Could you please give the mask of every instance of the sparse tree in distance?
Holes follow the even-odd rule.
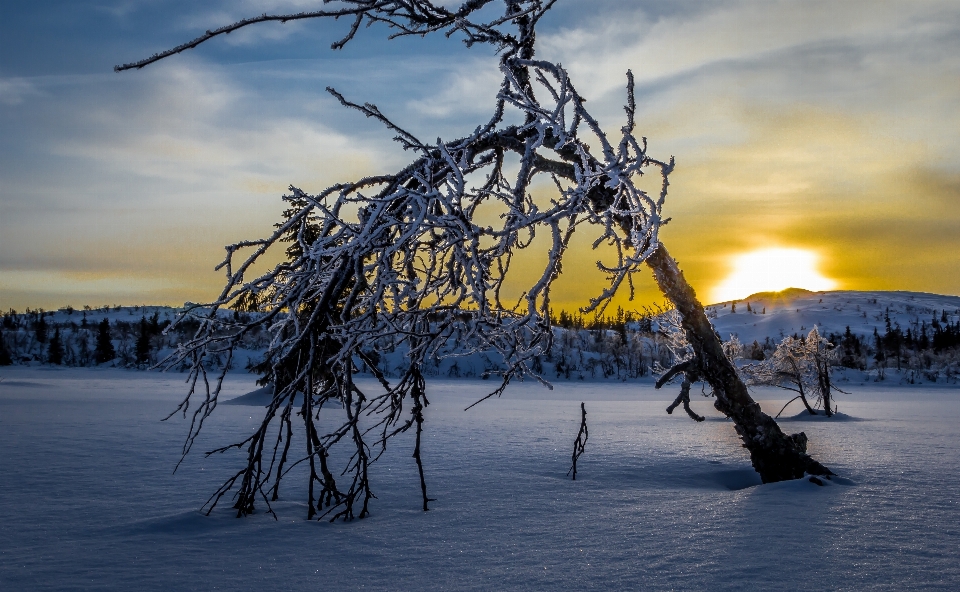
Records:
[[[152,333],[151,326],[143,315],[139,324],[139,330],[135,346],[135,352],[136,364],[142,365],[150,363],[151,345],[150,340]]]
[[[876,328],[874,328],[874,345],[875,351],[874,356],[874,360],[877,371],[878,380],[885,380],[886,359],[884,349],[884,342],[882,341]]]
[[[35,337],[38,343],[43,344],[47,342],[47,333],[48,325],[45,319],[45,312],[41,309],[36,313],[37,317],[34,326]]]
[[[96,344],[94,353],[94,357],[97,364],[101,364],[112,360],[117,356],[111,339],[110,324],[108,319],[104,318],[98,325],[97,330]]]
[[[79,366],[86,366],[90,363],[91,355],[86,330],[77,335],[77,354],[76,361]]]
[[[60,328],[56,327],[52,338],[50,339],[47,352],[47,361],[52,364],[59,365],[63,364],[64,348],[60,333]]]
[[[674,159],[656,159],[648,154],[646,138],[635,136],[634,76],[626,74],[626,121],[614,137],[605,133],[561,65],[535,58],[536,27],[554,0],[503,0],[501,15],[489,17],[493,0],[468,0],[455,10],[429,1],[345,0],[329,9],[289,15],[263,15],[212,30],[192,41],[116,70],[137,69],[256,22],[347,18],[352,23],[334,50],[352,41],[364,23],[387,25],[395,36],[422,36],[437,32],[459,36],[469,45],[488,44],[497,48],[502,79],[491,116],[466,137],[444,142],[422,141],[386,116],[376,105],[352,102],[332,88],[327,90],[344,106],[383,123],[415,158],[403,170],[334,185],[314,195],[291,186],[288,213],[270,237],[231,245],[222,264],[229,280],[216,301],[189,309],[182,318],[200,322],[194,338],[180,347],[168,365],[190,362],[193,388],[178,409],[185,414],[192,397],[199,396],[183,451],[186,455],[215,405],[234,349],[248,331],[269,326],[276,337],[265,356],[275,384],[274,396],[255,432],[245,441],[219,449],[245,448],[247,463],[210,498],[208,512],[235,485],[237,515],[250,514],[259,498],[270,508],[269,491],[275,497],[288,460],[291,426],[296,414],[304,421],[309,472],[308,515],[348,519],[367,516],[372,493],[367,469],[391,438],[413,429],[415,458],[421,476],[420,441],[427,402],[422,367],[451,350],[496,353],[487,372],[500,380],[488,397],[499,396],[513,378],[539,377],[532,365],[551,345],[550,292],[573,231],[589,232],[616,252],[613,261],[599,264],[611,281],[582,312],[602,311],[621,287],[632,289],[632,276],[649,265],[662,292],[675,306],[692,351],[683,371],[694,372],[712,387],[716,408],[731,418],[764,483],[831,472],[807,454],[804,434],[789,436],[753,401],[724,350],[693,290],[658,237]],[[409,365],[395,383],[378,374],[381,392],[368,392],[354,382],[355,364],[366,361],[381,340],[398,338],[406,343]],[[516,251],[529,247],[536,232],[546,239],[547,258],[539,273],[524,272],[525,288],[519,302],[503,302],[501,293]],[[269,249],[284,245],[288,259],[261,276],[248,279],[249,270]],[[328,450],[341,442],[352,448],[343,471],[328,467]],[[342,411],[342,421],[320,429],[318,409],[329,403]],[[557,188],[551,201],[534,199],[529,188],[541,178]],[[651,195],[636,186],[639,176],[652,172],[660,176],[660,189]],[[211,355],[225,354],[227,361],[211,381],[204,361]],[[218,311],[230,306],[259,313],[239,322]],[[480,206],[500,211],[497,226],[478,220]],[[307,393],[297,414],[293,406],[298,392]],[[252,251],[244,260],[235,257],[243,248]],[[424,510],[429,500],[421,477]]]
[[[0,329],[0,366],[12,365],[12,357],[8,348],[5,340],[3,334],[2,329]]]
[[[755,340],[749,347],[746,352],[746,357],[752,360],[761,361],[765,359],[766,355],[763,348],[757,340]]]

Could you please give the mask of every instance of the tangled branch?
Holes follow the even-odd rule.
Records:
[[[184,316],[200,322],[196,335],[164,363],[168,367],[189,363],[191,389],[176,411],[187,415],[192,401],[197,403],[182,454],[188,454],[204,422],[216,407],[227,365],[211,380],[206,361],[215,354],[229,357],[247,332],[263,327],[274,335],[259,369],[275,391],[260,427],[248,439],[216,451],[246,449],[246,467],[224,483],[205,505],[210,512],[227,492],[239,486],[234,506],[240,515],[252,513],[258,496],[267,505],[278,496],[280,481],[293,465],[309,463],[310,517],[363,518],[373,496],[367,471],[395,436],[414,428],[424,510],[429,500],[419,451],[427,399],[422,369],[427,360],[484,352],[496,359],[500,386],[487,396],[498,396],[512,380],[528,377],[545,382],[533,369],[533,361],[551,346],[550,291],[574,230],[583,227],[599,229],[593,246],[612,245],[616,260],[598,264],[610,283],[583,311],[603,310],[625,281],[632,291],[632,276],[659,245],[658,235],[673,162],[657,160],[647,155],[646,139],[634,137],[635,98],[632,73],[627,74],[627,122],[614,140],[603,131],[560,64],[533,59],[534,26],[553,1],[506,0],[504,16],[479,25],[467,19],[490,0],[472,0],[454,12],[425,1],[386,2],[351,0],[344,9],[243,20],[141,61],[117,69],[138,68],[247,25],[270,20],[355,16],[354,24],[339,46],[352,39],[363,20],[386,23],[398,35],[462,32],[468,43],[492,43],[501,50],[502,83],[489,121],[464,138],[425,144],[385,116],[376,105],[355,103],[328,88],[341,104],[381,121],[417,159],[400,172],[334,185],[314,196],[291,186],[285,218],[268,238],[229,245],[221,266],[228,280],[216,301],[189,309]],[[531,246],[538,234],[546,239],[547,260],[536,273],[523,272],[526,285],[518,301],[504,302],[502,291],[516,253]],[[376,370],[373,354],[381,344],[399,342],[407,349],[407,365],[394,385]],[[294,414],[303,419],[307,454],[291,465],[289,455]],[[286,260],[251,280],[245,277],[269,250],[285,246]],[[361,363],[378,373],[379,391],[365,393],[353,379]],[[353,451],[337,479],[327,463],[330,450],[341,443]],[[550,200],[536,200],[530,190],[538,178],[550,179],[557,192]],[[659,194],[649,195],[635,184],[650,169],[662,178]],[[321,429],[321,409],[342,410],[342,418]],[[228,307],[257,313],[245,322],[221,313]]]

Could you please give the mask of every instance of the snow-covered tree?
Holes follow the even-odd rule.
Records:
[[[424,367],[427,361],[458,350],[495,353],[499,386],[488,396],[498,396],[514,378],[539,376],[533,364],[551,345],[550,292],[573,231],[595,233],[595,246],[608,243],[616,254],[612,262],[598,263],[610,282],[583,311],[601,311],[623,285],[632,290],[632,276],[649,265],[662,291],[678,311],[693,354],[687,365],[712,386],[716,407],[731,418],[764,482],[830,472],[805,453],[805,438],[786,436],[750,397],[681,271],[658,238],[674,160],[649,155],[646,138],[635,135],[634,76],[626,72],[625,124],[609,135],[591,113],[564,67],[535,57],[536,27],[555,0],[503,0],[500,15],[490,17],[493,0],[467,0],[458,9],[425,0],[343,0],[308,13],[258,16],[213,30],[192,41],[116,70],[139,68],[257,22],[343,17],[352,23],[334,50],[354,40],[362,24],[386,25],[394,37],[440,33],[497,48],[502,79],[490,116],[465,137],[433,143],[414,136],[373,104],[353,102],[332,88],[327,89],[342,105],[381,122],[415,158],[403,170],[336,184],[314,195],[291,186],[288,213],[275,232],[266,238],[229,245],[221,266],[228,282],[217,299],[182,316],[200,321],[198,331],[167,364],[191,363],[192,388],[179,408],[186,416],[189,403],[195,402],[185,455],[217,403],[222,381],[234,350],[248,332],[265,327],[274,335],[266,355],[276,394],[253,435],[224,449],[243,447],[248,462],[211,497],[210,510],[233,486],[239,486],[235,506],[240,516],[252,512],[256,499],[275,500],[287,464],[294,418],[298,414],[304,422],[309,470],[309,516],[365,517],[372,495],[367,468],[395,435],[415,430],[414,456],[420,470],[424,510],[428,501],[419,453],[426,398]],[[379,375],[381,392],[366,392],[353,380],[359,362],[376,369],[367,355],[382,339],[399,337],[405,342],[409,363],[396,382]],[[504,302],[501,290],[510,272],[512,257],[536,236],[546,237],[547,258],[537,273],[524,272],[525,288],[519,302]],[[341,443],[352,447],[343,483],[328,466],[328,451]],[[287,259],[263,275],[248,278],[254,265],[275,248],[286,248]],[[543,178],[557,189],[549,201],[533,199],[529,188]],[[330,405],[343,410],[341,422],[320,427],[318,409]],[[659,175],[661,187],[651,195],[636,185],[641,175]],[[228,306],[258,311],[246,322],[218,312]],[[501,212],[497,225],[479,221],[480,206]],[[223,370],[209,376],[206,359],[224,355]],[[307,393],[299,410],[294,407],[298,392]]]
[[[817,404],[821,404],[826,416],[832,416],[834,412],[832,401],[832,392],[835,388],[832,383],[831,373],[832,367],[840,362],[840,355],[833,343],[823,338],[820,334],[818,329],[815,325],[806,338],[806,344],[813,367],[814,374],[816,378],[816,391],[818,395]]]
[[[748,384],[770,386],[774,386],[795,392],[797,396],[787,402],[783,409],[799,398],[810,415],[817,415],[816,407],[822,407],[827,417],[833,414],[831,396],[833,388],[831,380],[831,366],[838,362],[838,357],[833,345],[821,336],[816,325],[806,337],[787,336],[777,346],[771,355],[758,363],[745,365],[741,370]]]

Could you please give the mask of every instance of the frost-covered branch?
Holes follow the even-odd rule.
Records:
[[[535,28],[554,0],[502,0],[503,13],[491,18],[486,8],[492,0],[469,0],[455,11],[425,0],[341,0],[315,12],[255,17],[207,33],[187,43],[117,69],[139,68],[243,27],[261,22],[347,17],[352,23],[334,49],[352,41],[362,24],[385,24],[393,35],[461,34],[467,45],[489,44],[497,48],[502,81],[488,121],[463,138],[422,142],[373,104],[353,102],[330,88],[340,103],[384,124],[414,159],[403,170],[330,186],[316,195],[291,186],[283,219],[269,237],[230,245],[221,266],[227,277],[222,294],[211,303],[189,307],[179,321],[198,324],[197,332],[162,364],[168,367],[190,366],[190,390],[176,411],[192,418],[182,453],[188,454],[205,421],[216,408],[233,353],[247,334],[266,330],[272,337],[260,367],[263,382],[272,383],[274,396],[257,431],[240,442],[213,451],[244,450],[247,464],[213,494],[206,506],[210,512],[225,494],[237,487],[234,506],[240,516],[252,513],[259,498],[269,510],[285,474],[302,463],[309,463],[309,517],[364,518],[374,497],[368,470],[395,437],[415,428],[414,458],[419,468],[423,510],[429,505],[420,448],[427,399],[423,368],[433,360],[481,352],[490,363],[484,374],[500,380],[487,398],[500,395],[513,379],[539,379],[540,358],[551,345],[550,296],[573,231],[593,232],[594,246],[610,245],[614,260],[596,263],[607,275],[608,284],[583,310],[601,314],[624,283],[633,291],[632,277],[646,263],[664,294],[676,308],[676,331],[688,341],[682,359],[678,343],[671,346],[676,361],[692,360],[683,372],[687,403],[690,382],[709,382],[716,407],[732,419],[764,482],[831,472],[806,454],[804,435],[786,436],[749,395],[678,266],[658,239],[674,161],[650,158],[645,138],[634,136],[636,105],[633,75],[627,72],[626,123],[611,135],[604,131],[561,65],[535,58]],[[374,354],[386,343],[406,348],[407,364],[394,384],[375,371]],[[512,272],[515,254],[541,243],[547,255],[541,268]],[[296,460],[289,457],[295,414],[303,420],[307,452]],[[380,379],[373,389],[361,389],[353,378],[362,363]],[[642,175],[652,172],[659,176],[660,189],[650,195],[636,185]],[[279,248],[285,260],[255,277],[247,277]],[[517,301],[504,302],[507,279],[523,288]],[[534,188],[555,187],[552,197],[535,197]],[[253,313],[239,319],[223,314],[228,308]],[[338,476],[330,467],[333,457],[343,464]],[[330,456],[334,447],[347,453]]]
[[[806,336],[796,338],[791,336],[785,337],[768,358],[758,363],[747,364],[741,370],[747,384],[762,386],[773,386],[798,393],[784,407],[777,416],[793,401],[799,399],[809,414],[816,415],[816,407],[822,407],[828,416],[833,414],[830,401],[832,388],[830,377],[831,367],[839,360],[832,344],[821,336],[816,326]]]
[[[166,58],[196,47],[216,37],[228,34],[248,26],[270,22],[282,23],[323,18],[348,19],[351,23],[343,37],[331,43],[331,49],[338,50],[354,39],[362,24],[383,24],[393,31],[388,37],[422,36],[441,31],[448,37],[459,33],[468,47],[477,44],[494,44],[498,49],[516,52],[532,47],[534,27],[541,17],[552,7],[556,0],[505,0],[506,10],[503,16],[484,22],[476,21],[470,18],[494,0],[467,0],[455,11],[425,0],[321,0],[323,4],[330,5],[328,9],[271,15],[266,13],[238,21],[206,32],[194,39],[141,60],[116,66],[115,71],[139,69]],[[519,30],[515,33],[503,29],[514,26]]]
[[[533,368],[551,344],[550,292],[573,232],[580,227],[598,229],[594,245],[612,244],[616,260],[597,264],[609,276],[609,285],[584,310],[603,310],[624,282],[628,282],[659,244],[658,235],[673,161],[650,158],[645,138],[635,138],[633,74],[627,74],[627,123],[608,137],[561,65],[533,58],[534,26],[552,2],[506,0],[503,15],[482,24],[468,19],[489,1],[473,0],[454,12],[427,2],[380,2],[355,0],[326,11],[250,19],[219,29],[181,46],[119,69],[140,67],[239,28],[267,20],[352,16],[357,20],[339,46],[353,38],[361,21],[386,23],[397,35],[460,32],[468,43],[492,43],[500,49],[501,86],[489,120],[468,136],[450,141],[422,142],[374,105],[352,102],[333,89],[327,89],[343,104],[383,123],[416,159],[400,172],[335,185],[315,195],[291,186],[285,218],[268,238],[229,245],[222,264],[228,279],[219,299],[185,313],[200,324],[195,336],[164,363],[169,367],[189,363],[191,390],[177,410],[185,414],[196,403],[183,453],[187,454],[206,420],[216,407],[226,366],[210,379],[206,361],[213,353],[229,357],[248,332],[265,326],[273,336],[260,369],[274,387],[274,398],[259,429],[250,437],[230,447],[247,450],[247,466],[210,499],[209,510],[232,487],[239,486],[235,507],[241,515],[251,513],[258,495],[266,504],[277,496],[285,467],[310,461],[310,516],[365,517],[372,494],[367,470],[394,436],[416,427],[414,457],[419,467],[424,510],[428,502],[419,445],[427,400],[422,369],[429,360],[481,352],[490,356],[500,383],[488,396],[498,396],[512,380],[527,377],[545,382]],[[381,378],[378,392],[363,392],[353,380],[357,365],[367,363],[383,342],[406,347],[408,365],[395,385]],[[300,413],[307,436],[307,456],[291,464],[288,458],[294,399],[304,392]],[[547,260],[537,271],[511,274],[513,257],[539,237],[544,238]],[[326,465],[328,450],[342,444],[353,450],[338,481]],[[286,260],[255,278],[246,277],[269,251],[284,248]],[[502,289],[509,276],[526,281],[519,300],[504,303]],[[661,177],[660,191],[652,196],[636,186],[639,177],[652,170]],[[536,199],[530,190],[541,179],[557,188],[552,199]],[[342,410],[343,420],[318,428],[324,407]],[[220,313],[227,307],[257,313],[238,323]],[[313,483],[320,483],[323,508],[314,509]]]

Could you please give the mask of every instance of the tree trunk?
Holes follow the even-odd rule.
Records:
[[[830,362],[820,350],[820,343],[818,343],[817,348],[816,367],[817,371],[819,388],[823,401],[825,413],[826,417],[831,417],[833,414],[831,399],[831,392],[832,388],[830,376]]]
[[[752,398],[733,365],[723,353],[720,339],[710,323],[693,289],[685,279],[675,260],[671,258],[665,247],[661,244],[647,261],[663,294],[674,304],[680,314],[686,335],[694,350],[699,366],[699,374],[713,389],[716,408],[734,421],[736,430],[750,453],[752,464],[764,483],[801,478],[807,473],[814,475],[832,475],[829,470],[806,454],[806,436],[802,433],[787,436],[771,417],[764,413]]]
[[[805,407],[807,411],[810,415],[817,415],[816,410],[811,406],[803,393],[801,393],[800,398]]]
[[[797,370],[793,379],[798,388],[799,397],[807,411],[811,415],[817,415],[817,413],[809,403],[805,395],[805,391],[803,385],[803,375]]]

